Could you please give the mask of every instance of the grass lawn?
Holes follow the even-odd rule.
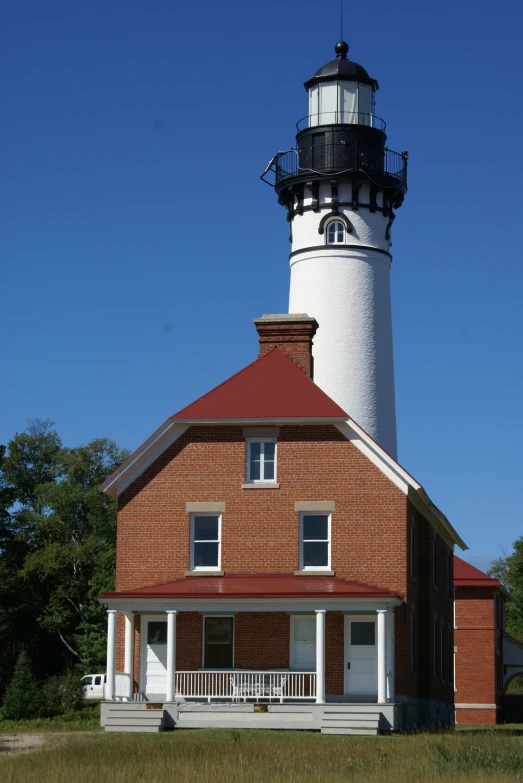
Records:
[[[58,717],[16,721],[8,720],[0,720],[0,734],[64,732],[104,730],[100,727],[100,708],[99,704],[92,704],[87,704],[80,710],[68,715]]]
[[[431,781],[469,783],[515,783],[523,780],[523,738],[518,731],[465,731],[454,734],[419,734],[372,738],[322,736],[318,733],[207,729],[153,734],[107,734],[95,732],[48,735],[45,742],[38,748],[19,755],[0,754],[0,780],[4,783],[132,783],[139,781],[150,783],[167,783],[171,781],[226,782],[264,780],[289,783],[296,781],[355,781],[361,783],[427,783]]]

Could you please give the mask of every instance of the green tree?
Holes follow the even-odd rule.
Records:
[[[32,672],[30,662],[26,652],[22,651],[18,657],[12,678],[6,690],[2,705],[2,714],[6,719],[15,720],[25,719],[37,716],[39,711],[39,705],[37,696],[38,690],[37,684]]]
[[[523,644],[523,537],[519,537],[514,543],[512,553],[504,556],[494,561],[488,574],[504,584],[510,593],[513,600],[506,603],[506,631]]]
[[[29,650],[39,678],[59,673],[75,662],[83,669],[104,666],[106,615],[96,598],[100,591],[114,588],[116,521],[116,501],[98,491],[98,486],[128,455],[108,439],[96,439],[85,445],[73,448],[64,447],[51,421],[31,422],[26,432],[17,434],[9,443],[0,460],[0,503],[5,489],[4,517],[0,514],[0,648],[8,651],[0,656],[0,692],[4,687],[22,646]]]

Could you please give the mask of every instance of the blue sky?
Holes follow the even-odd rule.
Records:
[[[258,346],[252,320],[263,313],[287,311],[289,243],[285,213],[259,175],[274,152],[293,146],[295,122],[307,112],[303,82],[330,58],[339,34],[338,2],[237,2],[181,4],[161,0],[21,1],[5,5],[0,43],[0,68],[4,76],[2,137],[2,304],[3,404],[0,411],[0,442],[5,442],[32,417],[51,418],[69,446],[104,435],[134,449],[168,416],[255,358]],[[522,319],[521,198],[523,180],[521,146],[523,68],[520,53],[522,5],[504,0],[497,3],[380,1],[346,5],[345,32],[353,57],[378,79],[377,114],[387,121],[389,147],[410,152],[409,193],[393,228],[393,315],[400,461],[424,486],[470,546],[466,557],[479,565],[507,550],[523,528],[517,488],[522,482]]]

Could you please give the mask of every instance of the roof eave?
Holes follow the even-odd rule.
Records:
[[[454,578],[454,588],[474,588],[496,590],[500,592],[507,601],[513,602],[513,597],[504,585],[497,580],[491,580],[490,583],[487,579],[483,581],[477,580],[476,581],[464,579]]]
[[[348,418],[344,426],[338,426],[341,432],[358,447],[377,465],[381,465],[383,471],[409,498],[413,503],[429,520],[433,526],[452,547],[455,543],[463,550],[469,549],[446,517],[432,502],[421,484],[410,474],[358,424],[353,419]],[[352,431],[360,441],[351,438],[347,428]],[[383,470],[385,465],[388,470]]]
[[[169,418],[105,480],[97,489],[111,496],[116,497],[133,481],[175,440],[186,431],[188,425]],[[136,467],[141,464],[146,459],[144,467],[137,472]]]
[[[305,417],[305,416],[294,417],[272,416],[270,417],[246,417],[224,418],[178,418],[172,417],[173,421],[180,424],[193,425],[228,425],[233,424],[237,425],[250,424],[288,424],[292,423],[305,424],[315,424],[338,423],[346,421],[346,417],[318,416]]]

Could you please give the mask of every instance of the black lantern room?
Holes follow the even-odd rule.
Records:
[[[348,59],[349,46],[343,39],[335,45],[336,58],[323,65],[304,85],[308,93],[308,115],[297,123],[296,148],[276,154],[262,175],[262,179],[275,187],[281,203],[289,207],[293,197],[293,185],[317,179],[347,176],[356,181],[370,180],[375,186],[387,191],[387,201],[395,208],[402,203],[406,190],[407,153],[396,153],[386,147],[385,121],[375,115],[375,94],[379,85],[361,65]]]

